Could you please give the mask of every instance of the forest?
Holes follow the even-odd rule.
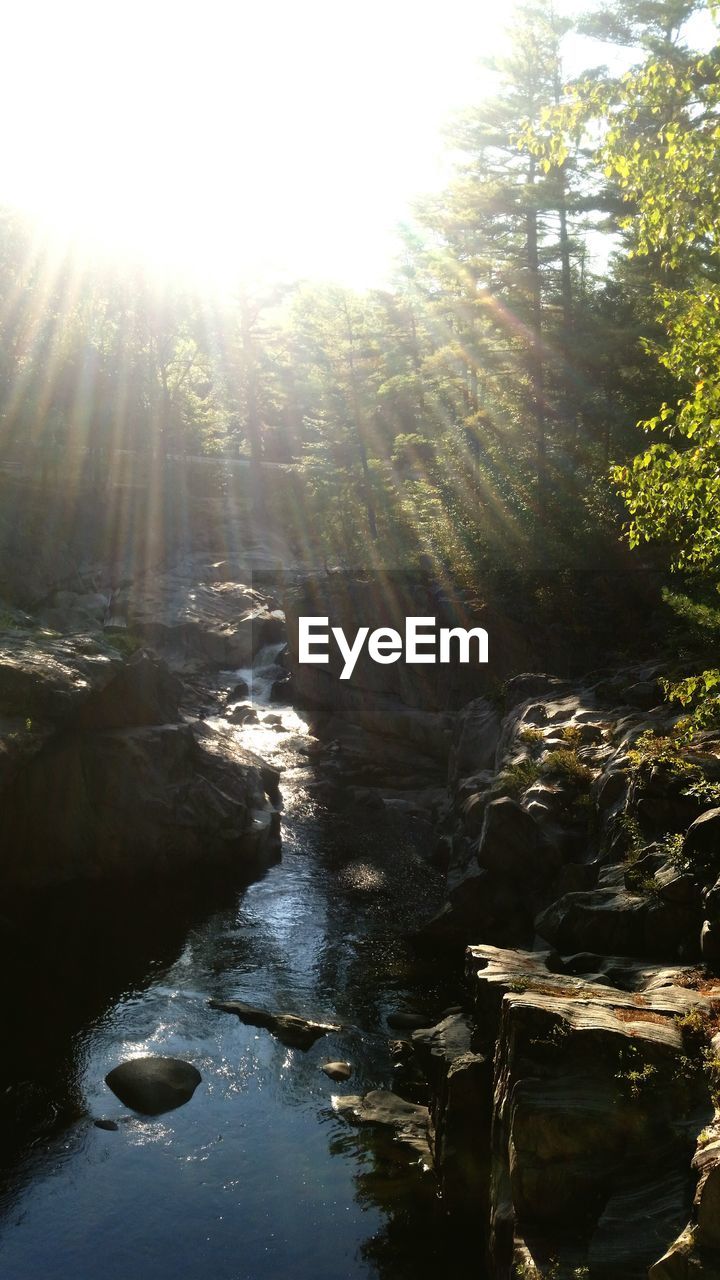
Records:
[[[6,1052],[0,1056],[0,1272],[10,1280],[98,1279],[187,1280],[687,1280],[720,1275],[720,7],[709,0],[528,0],[501,17],[491,0],[238,3],[64,1],[35,29],[35,6],[14,6],[0,100],[13,99],[0,180],[0,979]],[[375,175],[384,212],[413,173],[429,174],[398,221],[391,263],[365,271],[378,240],[367,175]],[[438,168],[429,162],[433,112],[449,105]]]
[[[393,277],[387,288],[362,291],[310,281],[266,278],[234,284],[212,297],[146,267],[49,245],[27,218],[7,207],[2,214],[0,418],[4,453],[37,449],[38,469],[73,451],[87,450],[93,482],[110,477],[118,450],[158,458],[202,455],[278,464],[298,475],[304,494],[295,541],[312,540],[334,564],[406,564],[424,553],[465,584],[487,567],[582,566],[601,562],[629,517],[631,542],[659,541],[664,556],[688,567],[710,566],[716,558],[718,281],[717,49],[691,47],[686,32],[709,7],[698,0],[621,0],[578,18],[577,25],[611,64],[619,50],[630,69],[620,73],[599,65],[570,82],[563,72],[562,46],[571,24],[546,0],[516,10],[509,53],[489,69],[494,92],[447,123],[451,177],[444,190],[419,200],[402,228]]]

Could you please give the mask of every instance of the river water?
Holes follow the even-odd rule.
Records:
[[[426,859],[429,831],[424,823],[382,814],[330,813],[315,799],[307,726],[293,709],[272,707],[282,715],[282,730],[260,725],[237,729],[244,744],[282,768],[282,858],[253,884],[177,891],[162,888],[81,896],[69,891],[38,912],[32,934],[17,938],[5,963],[2,1092],[3,1195],[0,1210],[0,1276],[6,1280],[255,1280],[353,1280],[357,1277],[437,1276],[447,1258],[447,1224],[432,1176],[381,1134],[355,1129],[333,1113],[330,1096],[392,1085],[394,1076],[386,1017],[393,1009],[419,1009],[433,1020],[455,996],[452,978],[416,956],[402,936],[432,911],[442,888]],[[118,1061],[147,1054],[172,1055],[196,1064],[203,1082],[187,1106],[147,1120],[124,1110],[103,1082]],[[207,1007],[209,998],[240,1000],[344,1025],[307,1052],[285,1048],[269,1034]],[[272,672],[272,651],[246,676],[262,717]],[[345,1086],[331,1083],[319,1064],[338,1057],[353,1062],[354,1076]],[[97,1128],[98,1117],[117,1122],[116,1131]]]

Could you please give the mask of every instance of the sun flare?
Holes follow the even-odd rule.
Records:
[[[314,0],[298,5],[285,0],[271,7],[222,2],[198,6],[157,0],[150,4],[17,5],[9,21],[0,103],[17,124],[6,144],[0,197],[30,209],[55,232],[109,253],[125,252],[217,282],[239,273],[271,266],[301,275],[333,276],[360,286],[387,270],[394,226],[405,216],[413,196],[439,181],[442,125],[447,111],[478,95],[478,56],[490,49],[500,21],[497,6],[450,0],[457,20],[438,27],[432,5],[400,2],[386,8],[374,0],[360,7]],[[462,42],[450,33],[465,31]]]

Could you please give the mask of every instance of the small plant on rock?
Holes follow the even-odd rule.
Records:
[[[680,833],[668,833],[658,841],[658,847],[665,857],[680,871],[684,872],[690,869],[688,860],[684,854],[684,835]]]
[[[579,758],[575,749],[562,747],[551,751],[546,754],[542,763],[542,773],[559,776],[575,786],[585,788],[589,786],[593,779],[593,772]]]
[[[540,765],[535,761],[528,759],[512,764],[500,774],[498,780],[501,790],[505,794],[516,797],[522,794],[536,781],[540,774]]]
[[[523,743],[530,746],[538,746],[542,744],[544,740],[544,733],[542,729],[534,726],[527,725],[522,728],[519,733],[519,740]]]
[[[623,1091],[630,1099],[637,1100],[654,1083],[654,1079],[657,1074],[657,1067],[648,1062],[643,1062],[637,1048],[631,1045],[625,1048],[621,1055],[620,1068],[615,1077],[621,1084]]]

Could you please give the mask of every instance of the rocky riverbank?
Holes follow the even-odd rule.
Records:
[[[282,631],[282,622],[258,593],[241,583],[228,582],[217,566],[207,565],[200,579],[196,564],[140,582],[122,594],[60,592],[33,616],[8,608],[0,644],[0,877],[5,891],[27,892],[67,883],[148,877],[176,877],[190,870],[207,874],[275,856],[278,846],[278,772],[242,746],[229,721],[208,720],[209,713],[224,710],[205,690],[208,672],[250,664],[255,653]]]
[[[449,756],[448,800],[438,826],[437,860],[447,868],[447,901],[416,937],[421,949],[465,954],[465,1006],[435,1026],[414,1031],[397,1052],[429,1080],[426,1139],[449,1207],[477,1222],[479,1253],[486,1252],[491,1280],[513,1276],[671,1279],[720,1273],[715,1195],[720,1176],[716,1105],[720,1088],[720,981],[716,977],[720,852],[720,736],[708,732],[685,747],[675,733],[676,716],[662,699],[657,664],[601,674],[580,686],[541,676],[520,676],[507,683],[501,700],[475,699],[456,716]]]
[[[663,700],[657,663],[606,671],[577,682],[539,674],[492,678],[474,698],[468,672],[434,670],[432,680],[409,682],[407,670],[359,666],[353,687],[341,687],[335,670],[299,669],[290,652],[288,689],[307,707],[320,741],[307,741],[316,773],[307,785],[326,809],[405,821],[446,878],[446,903],[412,936],[420,964],[455,964],[463,998],[437,1021],[414,1010],[396,1018],[396,1088],[336,1098],[338,1116],[390,1132],[436,1179],[453,1219],[471,1228],[492,1280],[525,1276],[636,1280],[720,1274],[720,1248],[714,1206],[720,1166],[716,1103],[720,1087],[720,983],[713,975],[720,951],[720,735],[706,732],[685,746],[676,735],[676,716]],[[12,896],[79,884],[249,873],[277,855],[280,775],[242,745],[240,729],[259,718],[235,672],[285,636],[278,595],[239,563],[196,557],[111,590],[54,593],[30,616],[8,606],[0,651],[0,780],[3,887]],[[416,582],[413,609],[450,608]]]

